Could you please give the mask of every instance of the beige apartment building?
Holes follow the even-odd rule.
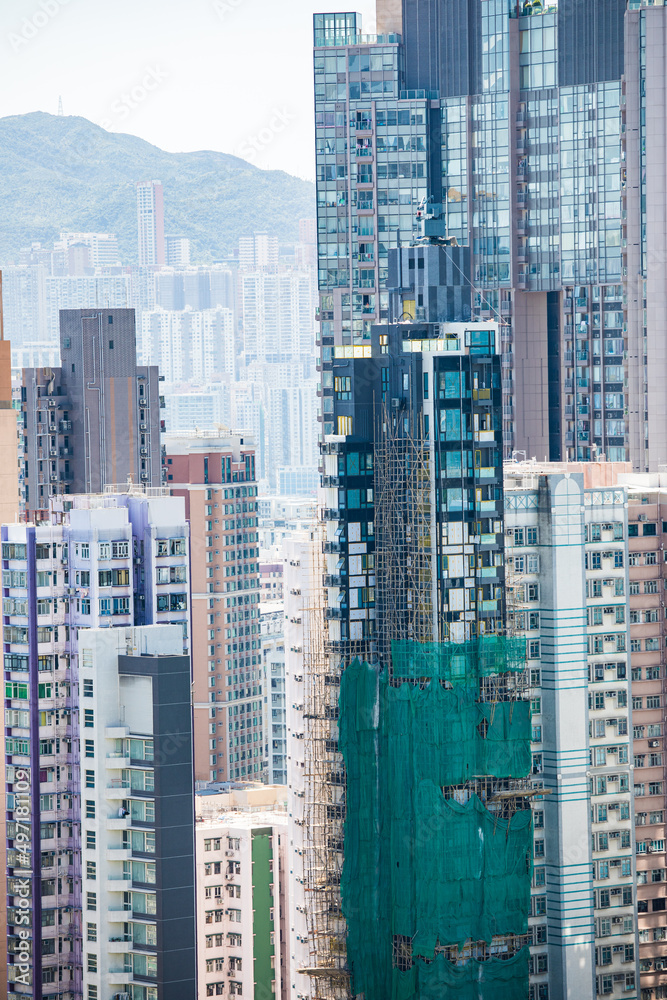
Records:
[[[163,460],[165,480],[173,495],[183,496],[191,529],[192,648],[195,780],[202,782],[232,780],[260,780],[264,767],[263,699],[257,497],[254,442],[247,436],[198,432],[190,437],[165,437]]]
[[[667,860],[665,850],[665,753],[664,746],[666,609],[665,611],[667,512],[667,474],[628,476],[629,587],[635,813],[640,981],[642,1000],[656,1000],[667,997]]]

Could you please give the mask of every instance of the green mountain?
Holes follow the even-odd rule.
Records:
[[[276,234],[283,243],[298,239],[298,219],[315,216],[314,185],[281,171],[264,171],[235,156],[213,151],[170,153],[132,135],[108,132],[82,117],[63,117],[37,112],[0,119],[0,263],[16,262],[19,249],[37,240],[48,245],[63,231],[93,231],[117,233],[122,262],[129,264],[137,261],[136,205],[135,186],[138,181],[157,179],[164,184],[165,232],[190,237],[195,263],[216,259],[234,249],[240,235],[265,230]]]

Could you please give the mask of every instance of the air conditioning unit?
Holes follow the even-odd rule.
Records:
[[[650,748],[658,748],[660,745],[660,741],[656,739],[652,740],[648,740],[648,744]]]
[[[647,520],[647,515],[645,514],[639,514],[638,517],[638,521],[643,522]]]
[[[233,858],[234,856],[234,852],[230,850],[226,850],[228,851],[225,851],[225,856]]]

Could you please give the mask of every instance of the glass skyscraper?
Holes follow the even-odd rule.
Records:
[[[558,5],[504,0],[379,1],[377,35],[363,35],[359,15],[348,13],[314,15],[319,278],[323,381],[323,432],[335,433],[333,389],[326,377],[334,345],[369,343],[372,323],[388,319],[387,262],[389,249],[409,243],[422,231],[469,248],[473,318],[502,323],[503,442],[506,456],[516,449],[541,458],[631,460],[641,469],[667,459],[667,440],[642,373],[641,314],[638,320],[637,377],[628,384],[627,241],[630,214],[641,211],[627,200],[624,65],[625,34],[637,56],[637,119],[641,117],[641,20],[665,11],[626,11],[626,0],[569,0]],[[418,290],[414,318],[421,317]],[[641,153],[637,151],[637,175],[641,174]]]

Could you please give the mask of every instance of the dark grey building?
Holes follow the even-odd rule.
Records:
[[[130,479],[138,485],[159,486],[161,481],[160,460],[160,411],[158,367],[137,366],[136,359],[135,314],[133,309],[99,309],[61,310],[60,319],[61,369],[23,369],[22,403],[24,426],[24,508],[33,515],[48,508],[49,496],[58,493],[102,493],[106,484],[124,484]]]
[[[525,859],[531,833],[529,803],[529,706],[526,700],[525,650],[507,637],[502,464],[502,397],[499,323],[472,320],[469,248],[424,242],[387,252],[386,322],[373,323],[363,344],[332,344],[330,370],[324,365],[323,386],[331,387],[330,432],[323,446],[325,672],[312,711],[306,708],[305,768],[313,777],[316,801],[328,803],[317,815],[312,870],[307,862],[314,976],[328,987],[312,995],[333,998],[363,994],[369,1000],[383,1000],[404,990],[408,997],[449,995],[448,963],[460,957],[456,941],[465,941],[474,957],[502,956],[507,962],[480,964],[471,995],[490,996],[501,966],[507,970],[507,996],[528,997],[530,878]],[[461,892],[476,916],[447,924],[435,915],[456,909],[437,897],[438,887],[422,894],[420,880],[427,869],[431,886],[441,887],[462,877],[448,846],[430,866],[431,847],[439,836],[471,853],[484,842],[490,866],[507,876],[497,841],[486,840],[481,827],[501,821],[518,859],[510,913],[494,902],[483,874]],[[486,725],[463,721],[466,711],[477,720],[496,711],[513,719],[521,758],[509,767],[453,750],[453,742],[486,737]],[[449,834],[444,834],[439,810],[441,801],[469,802],[474,796],[479,818],[470,825],[445,804]],[[424,793],[432,777],[437,787],[427,821],[411,789]],[[477,918],[487,908],[493,914],[487,955]],[[425,774],[423,760],[453,761],[456,766]],[[320,681],[312,657],[304,660],[314,686]],[[496,684],[502,707],[491,709]]]

